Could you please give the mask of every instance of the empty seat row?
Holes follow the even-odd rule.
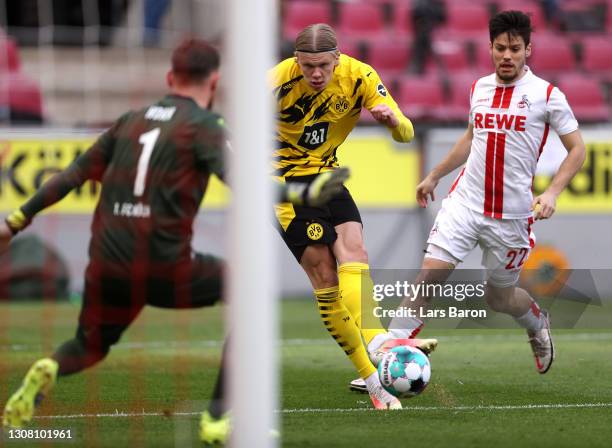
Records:
[[[363,36],[391,33],[398,35],[405,35],[413,32],[411,13],[412,9],[412,1],[408,0],[383,3],[390,5],[390,18],[386,17],[385,10],[379,1],[342,2],[338,4],[336,15],[330,1],[292,0],[284,3],[283,34],[288,39],[293,40],[298,32],[310,24],[323,22],[333,24],[339,33],[348,36]],[[446,22],[438,28],[438,33],[469,36],[487,29],[492,9],[488,2],[478,1],[449,2],[446,5]],[[533,26],[537,29],[544,29],[545,21],[541,8],[536,2],[525,0],[500,0],[497,4],[496,10],[517,9],[527,12],[531,17]]]
[[[471,86],[474,80],[478,79],[481,75],[469,71],[458,73],[447,78],[443,78],[436,73],[424,76],[405,75],[395,79],[387,81],[387,85],[402,111],[411,119],[419,121],[424,120],[454,122],[467,122],[469,110],[469,97]],[[566,96],[578,120],[584,122],[593,122],[610,120],[610,108],[605,102],[601,84],[598,79],[586,75],[574,74],[558,75],[555,84]],[[368,112],[364,111],[363,117],[364,121],[371,121]]]
[[[40,123],[43,117],[41,92],[37,83],[21,71],[20,61],[18,49],[14,40],[9,37],[0,29],[0,109],[8,109],[11,122],[16,123],[29,124]]]
[[[528,60],[530,67],[539,75],[543,77],[555,76],[560,72],[583,71],[606,76],[612,81],[612,36],[599,36],[581,37],[578,42],[568,38],[546,34],[533,34],[532,39],[532,53]],[[407,39],[392,39],[378,37],[374,39],[358,41],[340,39],[339,45],[342,52],[367,62],[380,72],[394,75],[406,71],[410,66],[413,54],[413,43]],[[434,57],[450,72],[466,70],[472,67],[481,72],[492,71],[492,64],[488,40],[480,40],[469,44],[452,39],[440,39],[433,42]],[[580,61],[575,56],[575,46],[579,47]]]

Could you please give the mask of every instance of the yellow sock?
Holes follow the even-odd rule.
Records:
[[[340,296],[338,286],[328,288],[318,289],[314,291],[318,306],[321,319],[327,330],[340,346],[353,364],[362,378],[365,378],[377,371],[369,359],[365,348],[362,342],[360,332],[353,318],[345,306]]]
[[[367,345],[376,335],[386,333],[380,321],[374,314],[375,301],[373,299],[373,283],[369,272],[369,268],[368,264],[355,262],[341,264],[338,269],[339,285],[344,304],[354,318]],[[362,284],[364,288],[364,292],[362,295]]]

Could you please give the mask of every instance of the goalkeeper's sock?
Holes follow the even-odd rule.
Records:
[[[339,286],[343,302],[348,310],[355,320],[367,345],[377,336],[386,334],[386,330],[382,326],[380,319],[376,317],[374,313],[375,303],[373,296],[373,283],[369,272],[369,268],[368,264],[357,262],[348,262],[339,266],[338,270]]]
[[[343,350],[355,367],[362,378],[368,377],[376,371],[369,358],[361,339],[361,334],[353,318],[345,306],[340,296],[338,286],[328,288],[318,289],[314,291],[318,306],[321,319],[327,330]]]
[[[59,364],[58,376],[63,376],[77,373],[96,364],[100,361],[105,358],[109,351],[109,347],[103,347],[102,344],[90,344],[86,346],[87,342],[77,337],[67,341],[56,350],[52,357]]]
[[[228,343],[226,339],[224,346],[220,368],[217,375],[217,378],[210,404],[208,410],[209,415],[214,419],[221,419],[224,415],[226,411],[224,397],[224,389],[226,365],[227,347]]]

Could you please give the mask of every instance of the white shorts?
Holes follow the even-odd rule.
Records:
[[[515,219],[495,219],[474,211],[455,200],[447,197],[442,203],[442,207],[438,213],[428,238],[427,243],[438,247],[447,252],[452,257],[445,256],[434,248],[428,249],[429,257],[456,264],[462,261],[478,244],[483,251],[482,264],[487,270],[487,279],[490,284],[497,287],[508,287],[517,283],[521,269],[535,243],[535,237],[531,229],[533,218]]]

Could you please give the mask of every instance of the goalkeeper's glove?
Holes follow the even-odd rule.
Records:
[[[328,171],[320,174],[308,183],[300,183],[296,182],[287,184],[287,197],[289,201],[296,205],[315,206],[320,206],[325,204],[335,196],[342,191],[344,181],[348,179],[351,171],[347,168],[338,168],[332,171]]]
[[[14,211],[9,215],[5,218],[5,222],[8,227],[13,234],[14,235],[25,228],[30,223],[30,219],[28,219],[20,209]]]

